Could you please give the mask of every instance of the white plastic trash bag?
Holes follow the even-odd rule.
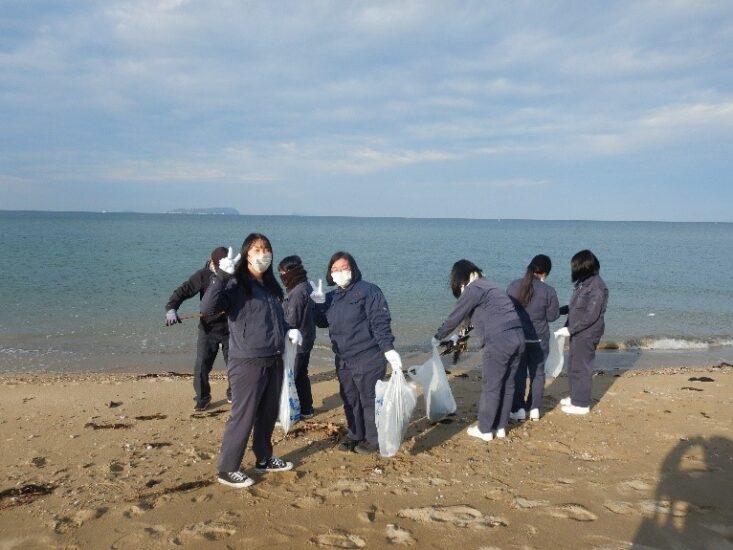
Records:
[[[435,345],[432,349],[432,357],[422,365],[411,367],[407,371],[411,379],[421,385],[424,389],[427,416],[430,421],[436,422],[442,419],[447,415],[455,412],[457,407],[438,349]]]
[[[414,384],[407,382],[401,369],[394,369],[388,382],[380,380],[376,382],[375,391],[375,420],[377,429],[380,454],[386,457],[394,456],[398,451],[408,426],[417,401],[417,393]]]
[[[284,432],[287,433],[295,422],[300,419],[300,405],[295,382],[295,376],[294,369],[297,350],[297,346],[287,338],[283,358],[284,368],[283,381],[281,391],[279,413],[278,419]]]
[[[564,349],[567,338],[566,336],[559,336],[552,332],[550,334],[549,353],[545,363],[545,372],[546,378],[557,378],[562,372],[564,364]]]

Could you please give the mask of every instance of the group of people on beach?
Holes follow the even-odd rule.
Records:
[[[252,233],[246,237],[236,258],[231,248],[216,247],[206,265],[175,291],[166,305],[166,326],[181,322],[177,311],[183,301],[199,293],[201,317],[194,374],[195,410],[205,410],[212,400],[208,378],[220,345],[227,365],[228,380],[227,399],[233,407],[225,425],[218,463],[218,482],[234,487],[248,487],[254,481],[242,471],[242,460],[251,434],[256,473],[287,471],[294,465],[273,454],[272,435],[278,416],[280,393],[283,382],[283,353],[287,339],[297,346],[295,382],[301,405],[301,418],[309,419],[315,414],[307,369],[317,327],[328,328],[348,430],[337,446],[341,451],[368,454],[379,451],[375,411],[375,386],[386,374],[387,365],[401,370],[403,361],[394,346],[390,312],[381,288],[363,279],[355,258],[346,251],[335,252],[327,264],[326,284],[335,288],[327,293],[309,281],[301,259],[295,255],[284,258],[276,267],[285,292],[276,279],[271,242],[264,234]],[[571,277],[576,286],[569,304],[561,309],[555,290],[544,281],[553,267],[549,256],[535,255],[522,278],[512,282],[507,289],[487,279],[479,267],[466,259],[455,262],[450,273],[450,287],[458,303],[432,338],[433,347],[447,339],[458,340],[454,331],[471,326],[482,348],[482,388],[478,411],[478,423],[469,427],[467,434],[485,441],[505,437],[509,420],[539,419],[544,388],[544,366],[550,343],[549,323],[566,313],[568,321],[558,333],[570,337],[569,378],[571,395],[562,401],[562,410],[569,414],[586,414],[590,411],[592,371],[596,348],[604,331],[604,316],[609,292],[599,274],[600,264],[591,250],[581,250],[571,259]]]

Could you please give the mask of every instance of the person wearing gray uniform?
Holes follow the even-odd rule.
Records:
[[[230,337],[228,371],[232,392],[232,407],[230,416],[225,425],[218,463],[218,482],[233,487],[247,487],[254,482],[240,470],[249,437],[253,431],[253,451],[256,459],[255,472],[260,473],[291,470],[293,465],[273,455],[271,438],[279,410],[279,400],[283,379],[283,354],[286,335],[296,344],[302,343],[302,337],[298,329],[290,329],[285,320],[282,307],[283,291],[275,279],[272,267],[272,247],[268,238],[262,234],[252,233],[245,238],[239,255],[235,258],[230,247],[227,257],[221,260],[217,278],[208,288],[201,302],[201,314],[210,314],[216,311],[224,311],[227,315]]]
[[[592,382],[592,374],[596,349],[605,330],[604,316],[607,307],[609,292],[605,283],[599,275],[600,264],[596,256],[589,250],[582,250],[573,256],[571,263],[571,279],[575,286],[567,311],[568,319],[565,327],[555,333],[570,337],[570,346],[568,374],[570,390],[570,396],[561,400],[561,410],[566,413],[584,415],[590,411]]]
[[[387,302],[380,288],[363,280],[355,260],[348,252],[336,252],[330,259],[326,273],[327,285],[338,287],[326,294],[324,303],[316,304],[316,325],[323,328],[328,327],[336,364],[336,368],[348,429],[338,448],[343,451],[367,454],[378,451],[378,436],[375,421],[375,384],[385,376],[387,361],[395,369],[402,369],[401,358],[394,348],[394,337],[391,330],[391,318]]]
[[[314,414],[312,392],[308,372],[310,354],[315,341],[316,333],[314,318],[314,302],[309,298],[314,289],[307,279],[307,272],[303,266],[301,258],[295,255],[285,257],[278,265],[278,272],[287,292],[283,305],[286,322],[291,326],[299,329],[303,337],[303,342],[297,349],[294,371],[295,384],[300,404],[301,418],[306,419],[312,418]]]
[[[534,257],[527,267],[524,277],[510,283],[507,292],[514,304],[521,321],[525,339],[525,350],[515,377],[515,387],[510,419],[521,421],[526,419],[528,413],[530,420],[539,420],[545,385],[544,365],[549,352],[549,343],[550,335],[548,323],[556,320],[560,316],[558,299],[555,289],[544,282],[552,267],[551,259],[545,255],[541,254]],[[530,383],[529,397],[525,397],[528,376]]]
[[[469,426],[467,433],[488,442],[495,437],[505,437],[514,390],[514,379],[525,345],[521,322],[512,302],[504,288],[486,279],[478,266],[463,258],[453,265],[450,278],[452,293],[458,300],[454,309],[435,334],[432,341],[435,347],[468,318],[480,340],[480,344],[483,349],[482,364],[482,390],[479,404],[478,425]]]
[[[209,380],[209,376],[214,364],[219,348],[221,348],[225,364],[228,360],[228,346],[229,336],[227,318],[221,311],[209,316],[202,316],[199,321],[196,359],[194,364],[193,383],[195,394],[195,411],[204,411],[209,407],[211,400],[211,390]],[[227,255],[227,249],[223,247],[217,247],[212,252],[210,258],[203,268],[192,274],[187,281],[174,290],[165,307],[166,311],[166,326],[171,326],[182,322],[177,312],[184,301],[198,295],[202,298],[207,288],[215,278],[220,260]],[[231,390],[228,385],[226,393],[227,401],[231,403]]]

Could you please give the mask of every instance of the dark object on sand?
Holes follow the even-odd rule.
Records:
[[[714,379],[713,379],[709,377],[703,376],[701,377],[692,377],[688,379],[688,381],[695,382],[695,381],[700,382],[714,382]]]
[[[122,405],[122,402],[109,401],[108,406],[110,408],[114,408],[118,407]]]
[[[681,389],[686,390],[701,392],[705,390],[699,388],[687,386],[683,386],[685,387],[681,387]]]
[[[0,491],[0,509],[29,503],[39,497],[51,494],[54,490],[55,486],[51,484],[28,484],[18,488],[13,488]],[[10,499],[10,502],[2,502],[7,499]]]

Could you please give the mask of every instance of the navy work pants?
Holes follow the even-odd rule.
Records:
[[[506,428],[513,399],[515,374],[518,368],[525,345],[523,331],[519,328],[514,328],[492,336],[485,341],[482,362],[482,390],[479,403],[478,418],[479,430],[484,433]]]
[[[260,462],[269,459],[272,455],[272,447],[271,438],[278,415],[280,395],[283,381],[283,363],[281,356],[246,359],[231,359],[227,366],[232,392],[232,402],[231,414],[225,425],[220,452],[218,468],[222,472],[239,471],[250,435],[253,431],[253,450],[256,461]]]
[[[529,410],[534,409],[541,409],[545,386],[545,362],[549,352],[549,340],[544,340],[540,342],[525,342],[525,349],[515,376],[514,396],[511,410],[515,412],[521,409]],[[528,376],[530,383],[529,395],[525,398]]]
[[[591,403],[592,375],[596,349],[601,338],[591,335],[575,335],[570,338],[570,346],[568,375],[571,401],[572,405],[583,407],[589,407]]]
[[[386,361],[382,352],[378,352],[358,359],[346,360],[336,357],[336,369],[340,387],[340,394],[343,401],[348,430],[347,437],[354,441],[366,441],[373,444],[378,444],[378,438],[375,420],[375,390],[376,382],[384,378],[386,371]]]
[[[209,382],[209,376],[214,364],[220,345],[225,363],[228,364],[229,337],[228,333],[215,332],[206,332],[200,325],[197,341],[197,353],[194,366],[193,381],[195,393],[195,400],[198,405],[203,406],[211,401],[211,390]],[[230,389],[228,385],[227,392],[227,397],[230,398]]]
[[[310,355],[310,351],[303,353],[298,353],[296,356],[294,371],[295,384],[300,404],[300,408],[301,414],[313,414],[313,401],[310,380],[308,374],[308,370]]]

